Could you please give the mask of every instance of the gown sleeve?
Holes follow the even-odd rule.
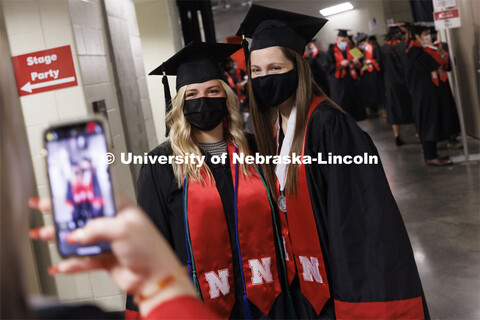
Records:
[[[397,319],[401,318],[416,319],[429,318],[421,284],[408,234],[379,159],[376,165],[361,164],[339,165],[312,165],[307,176],[312,204],[320,231],[326,253],[332,296],[334,300],[336,318],[341,319]],[[322,152],[324,161],[329,152],[335,155],[374,155],[378,157],[378,152],[370,137],[358,127],[353,118],[332,107],[327,107],[327,112],[313,112],[307,133],[307,144],[311,146],[311,152],[315,154]]]
[[[409,62],[412,66],[412,67],[426,72],[430,72],[436,70],[441,64],[436,61],[433,57],[422,48],[414,46],[410,49],[411,53],[409,56]]]
[[[172,244],[172,233],[170,228],[170,224],[167,205],[168,184],[172,181],[170,177],[172,174],[169,169],[169,165],[164,165],[158,164],[143,164],[137,182],[137,203],[146,213],[170,244]],[[137,306],[134,304],[132,295],[127,295],[125,315],[125,320],[141,319]],[[149,155],[166,155],[166,150],[161,146],[149,153]]]
[[[333,47],[334,46],[330,46],[327,52],[326,62],[327,60],[326,67],[326,71],[330,76],[334,76],[337,67],[337,63],[335,59]]]

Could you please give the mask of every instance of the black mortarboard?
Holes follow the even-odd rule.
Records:
[[[318,32],[328,20],[322,18],[310,16],[253,4],[244,19],[236,35],[252,38],[252,42],[250,51],[276,46],[287,47],[303,55],[304,49],[307,43],[311,41]]]
[[[151,75],[164,75],[162,81],[164,86],[166,107],[166,114],[171,110],[171,100],[170,91],[166,75],[176,75],[176,90],[186,85],[194,83],[200,83],[215,79],[222,79],[223,77],[218,64],[240,49],[242,47],[237,44],[211,43],[199,42],[191,42],[186,46],[155,69],[148,74]],[[168,135],[168,129],[165,134]]]
[[[365,33],[357,33],[357,35],[354,39],[356,43],[362,42],[368,39],[368,35]]]
[[[399,26],[388,26],[387,34],[391,35],[401,32],[401,30]]]
[[[194,83],[200,83],[214,79],[223,79],[222,74],[218,64],[240,49],[242,47],[237,44],[211,43],[201,42],[191,42],[186,46],[158,67],[149,73],[149,75],[177,75],[176,86],[177,91],[182,86]]]
[[[348,29],[335,29],[338,30],[337,36],[340,37],[348,37],[348,31],[351,31]]]

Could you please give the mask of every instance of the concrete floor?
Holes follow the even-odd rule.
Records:
[[[359,122],[360,127],[370,134],[378,149],[392,190],[404,219],[412,244],[432,319],[480,319],[480,203],[479,162],[460,163],[450,167],[428,167],[424,164],[421,146],[415,136],[414,126],[401,126],[401,136],[408,144],[398,147],[394,144],[392,131],[383,118]],[[439,154],[461,155],[463,150],[449,150],[444,143],[439,145]],[[479,153],[480,145],[479,141],[469,137],[468,142],[471,152]]]

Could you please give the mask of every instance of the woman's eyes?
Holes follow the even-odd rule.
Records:
[[[269,71],[275,71],[275,72],[283,70],[281,66],[271,66],[270,68],[269,66]],[[251,69],[252,73],[257,74],[255,73],[260,73],[261,71],[260,69],[256,68],[255,69]]]
[[[193,93],[188,93],[187,92],[186,97],[189,98],[193,97],[197,94],[195,93],[191,92]]]
[[[212,89],[214,90],[210,90],[209,93],[210,94],[218,94],[219,92],[219,90],[217,89]]]

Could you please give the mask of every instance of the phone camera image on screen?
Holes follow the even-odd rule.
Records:
[[[61,127],[47,130],[45,134],[45,142],[47,153],[47,162],[54,217],[54,222],[56,226],[58,248],[61,255],[65,257],[76,255],[89,255],[98,254],[111,250],[108,243],[98,243],[88,246],[82,246],[74,244],[67,244],[66,239],[67,235],[74,230],[82,227],[92,218],[115,216],[115,209],[110,176],[105,157],[107,146],[103,127],[99,121],[89,121],[89,122]]]

